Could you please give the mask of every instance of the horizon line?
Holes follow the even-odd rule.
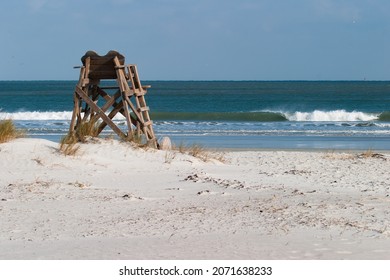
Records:
[[[223,80],[221,79],[212,79],[208,80],[204,79],[189,80],[185,79],[176,79],[178,80],[170,79],[142,79],[141,81],[169,82],[386,82],[390,80],[374,79],[333,79],[325,80],[327,79],[306,79],[308,80],[300,79],[269,79],[265,80],[245,79],[236,80],[230,79]],[[5,80],[0,80],[0,82],[54,82],[59,81],[57,82],[64,81],[62,82],[70,81],[79,81],[76,79],[50,79],[46,80],[40,79],[32,79],[30,80],[26,79],[14,80],[9,79]],[[110,80],[102,80],[105,81],[115,81],[115,78]]]

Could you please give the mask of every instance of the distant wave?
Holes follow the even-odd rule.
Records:
[[[72,115],[72,111],[52,112],[44,112],[34,111],[30,112],[29,111],[25,112],[13,112],[15,113],[0,112],[0,119],[4,119],[23,120],[70,120]]]
[[[249,122],[283,121],[287,121],[286,117],[282,113],[276,112],[151,112],[151,117],[153,120],[180,121],[226,121]],[[0,112],[0,119],[29,120],[70,120],[72,115],[72,111],[54,112],[39,112],[35,111],[33,112],[16,112],[12,113]],[[121,120],[125,118],[119,114],[114,119]]]
[[[350,112],[343,110],[324,111],[316,110],[312,112],[300,112],[288,113],[284,114],[289,121],[297,121],[326,122],[326,121],[333,122],[346,122],[363,121],[367,122],[368,121],[380,120],[385,121],[385,119],[381,119],[382,114],[387,114],[389,115],[387,120],[390,120],[390,112],[386,112],[381,114],[369,113],[360,112],[354,111]]]
[[[316,110],[311,112],[271,112],[267,111],[259,112],[151,112],[151,116],[152,120],[161,121],[220,121],[243,122],[278,122],[282,121],[311,122],[368,122],[375,121],[390,122],[390,112],[376,113],[367,113],[354,111],[350,112],[343,110],[326,111]],[[0,119],[29,120],[70,120],[72,115],[72,111],[50,112],[41,112],[36,111],[32,112],[16,112],[10,113],[4,112],[0,112]],[[117,120],[124,120],[123,116],[119,114],[114,118]]]
[[[157,120],[166,120],[197,121],[225,121],[248,122],[260,122],[283,121],[287,121],[287,119],[282,113],[278,112],[152,112],[151,115],[152,119]]]
[[[0,120],[5,119],[10,119],[23,121],[40,120],[70,120],[72,116],[72,111],[59,111],[55,112],[49,111],[45,112],[33,111],[28,111],[24,112],[16,112],[10,113],[4,112],[0,112]],[[124,119],[124,117],[118,114],[114,119],[120,120]]]
[[[279,112],[277,111],[273,112],[269,111],[251,112],[217,112],[213,113],[209,112],[205,113],[197,113],[179,112],[175,113],[171,112],[161,113],[151,113],[153,119],[158,120],[205,121],[226,121],[249,122],[266,122],[285,121],[308,122],[356,122],[361,121],[365,122],[376,121],[390,121],[390,112],[378,113],[369,113],[354,111],[350,112],[343,110],[324,111],[318,110],[310,112]]]
[[[378,120],[388,122],[390,121],[390,112],[384,112],[380,114],[378,118]]]

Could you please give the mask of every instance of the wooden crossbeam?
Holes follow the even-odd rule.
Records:
[[[122,138],[126,138],[126,136],[115,124],[104,112],[100,107],[96,105],[80,87],[76,86],[75,93],[77,93],[90,107],[94,109],[100,118],[115,132]]]

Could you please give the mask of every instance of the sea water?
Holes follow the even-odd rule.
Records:
[[[145,97],[150,110],[151,116],[157,137],[168,136],[177,144],[199,144],[209,147],[252,149],[371,149],[390,150],[390,83],[382,81],[143,81],[143,85],[152,85]],[[42,138],[57,141],[68,132],[73,106],[73,92],[77,81],[0,81],[0,119],[13,119],[17,127],[24,129],[28,136]],[[125,130],[125,119],[119,116],[114,121]],[[106,135],[114,134],[107,127],[102,134]]]

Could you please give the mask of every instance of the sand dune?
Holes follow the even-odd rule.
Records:
[[[390,154],[374,154],[278,151],[234,151],[225,153],[223,162],[213,159],[206,161],[174,151],[143,150],[114,140],[98,140],[82,145],[77,156],[65,156],[59,152],[57,143],[39,139],[20,139],[0,145],[0,259],[390,259],[390,173]]]

